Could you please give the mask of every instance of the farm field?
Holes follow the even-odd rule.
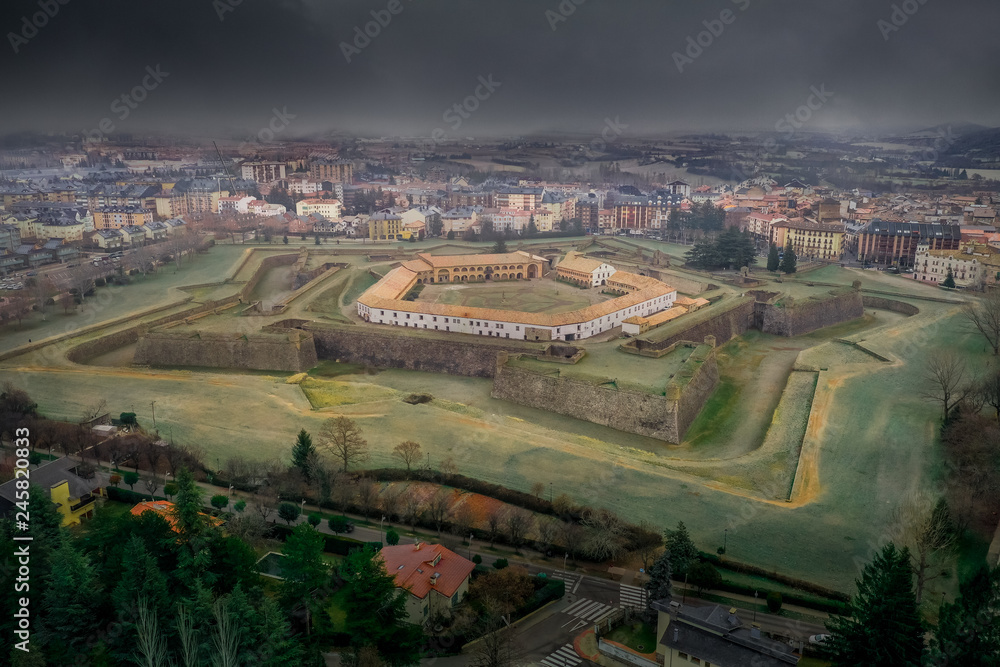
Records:
[[[992,358],[960,321],[960,305],[906,298],[922,310],[912,318],[877,310],[861,319],[790,340],[751,333],[719,350],[722,383],[680,447],[490,398],[491,380],[397,370],[369,371],[323,362],[303,385],[287,384],[288,374],[126,368],[128,349],[101,354],[100,365],[82,366],[66,362],[62,351],[97,334],[0,362],[0,375],[26,388],[47,415],[76,420],[97,396],[106,397],[113,412],[135,410],[141,424],[151,426],[150,400],[156,400],[156,426],[162,436],[203,448],[210,467],[232,456],[287,459],[295,434],[301,427],[316,434],[325,418],[342,414],[357,420],[372,448],[372,466],[393,466],[392,447],[409,438],[420,442],[434,464],[451,457],[461,473],[527,491],[534,482],[553,482],[554,493],[567,493],[579,502],[603,505],[633,519],[664,527],[685,521],[700,548],[714,549],[728,527],[728,557],[849,591],[857,572],[843,564],[866,559],[883,538],[891,512],[907,490],[932,487],[940,472],[936,406],[919,396],[925,355],[947,344],[976,366]],[[623,355],[614,341],[585,343],[588,353],[579,369],[658,382],[674,362]],[[289,311],[349,304],[371,278],[361,263],[294,303]],[[864,284],[909,295],[939,296],[939,290],[872,273],[827,267],[808,274],[811,279],[847,285],[860,276]],[[804,429],[800,492],[789,503],[766,494],[770,484],[790,485],[795,472],[792,454]],[[220,281],[242,257],[243,248],[216,248],[224,260],[214,270]],[[414,391],[434,395],[431,404],[409,405],[401,399]],[[804,297],[831,289],[795,283],[796,294]],[[883,361],[835,338],[850,340],[890,360]],[[234,318],[256,328],[270,318]],[[228,312],[204,319],[222,323],[234,319]],[[796,364],[812,367],[814,372],[792,372]],[[814,386],[810,410],[805,405]]]

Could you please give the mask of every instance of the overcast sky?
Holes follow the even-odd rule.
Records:
[[[562,0],[528,0],[180,0],[175,1],[99,0],[3,0],[0,15],[5,40],[0,46],[0,133],[25,129],[77,132],[94,128],[106,117],[122,132],[173,131],[226,135],[254,133],[271,123],[273,109],[288,110],[287,136],[333,130],[381,135],[428,135],[437,127],[454,137],[570,131],[598,134],[609,117],[627,126],[626,135],[695,130],[774,130],[778,120],[812,100],[805,129],[918,127],[960,121],[1000,126],[1000,1],[979,0],[907,0],[908,15],[879,0]],[[151,79],[145,68],[158,66],[166,75],[124,119],[116,98]],[[354,49],[355,29],[373,21],[372,10],[392,18],[360,52]],[[446,111],[478,91],[482,97],[458,128]],[[23,23],[49,1],[59,9],[35,34]],[[702,52],[687,47],[708,27],[722,34],[701,34]],[[478,81],[491,76],[499,84],[490,94]],[[352,44],[351,63],[344,54],[344,44]],[[390,15],[386,8],[397,1],[399,13]]]

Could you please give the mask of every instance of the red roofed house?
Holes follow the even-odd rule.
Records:
[[[176,526],[176,518],[174,514],[174,503],[167,501],[143,501],[134,506],[131,511],[132,515],[138,516],[145,512],[150,511],[161,515],[167,522],[175,532],[179,532]],[[207,518],[209,522],[215,525],[219,525],[222,523],[220,519],[201,513]]]
[[[468,590],[470,576],[475,566],[472,562],[440,545],[418,543],[408,545],[384,546],[380,552],[388,573],[394,577],[396,585],[408,592],[406,607],[409,622],[422,625],[434,614],[450,615],[452,609],[461,601]]]

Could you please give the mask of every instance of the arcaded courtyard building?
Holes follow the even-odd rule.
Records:
[[[672,307],[677,297],[676,289],[653,278],[616,270],[613,275],[614,288],[623,295],[570,312],[554,313],[538,313],[407,300],[403,299],[419,284],[520,279],[540,277],[545,260],[522,252],[500,255],[431,256],[424,253],[392,270],[357,300],[357,311],[360,317],[370,323],[529,341],[574,341],[592,337],[621,326],[626,319],[637,316],[647,317]]]
[[[459,282],[475,282],[491,280],[519,280],[541,278],[548,261],[523,251],[517,251],[512,253],[475,255],[440,255],[436,256],[425,253],[417,254],[418,259],[404,262],[403,267],[416,274],[417,284]]]

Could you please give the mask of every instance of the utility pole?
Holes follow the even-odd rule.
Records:
[[[155,417],[155,400],[153,400],[152,402],[151,400],[152,418],[152,423],[154,430],[156,426]]]

